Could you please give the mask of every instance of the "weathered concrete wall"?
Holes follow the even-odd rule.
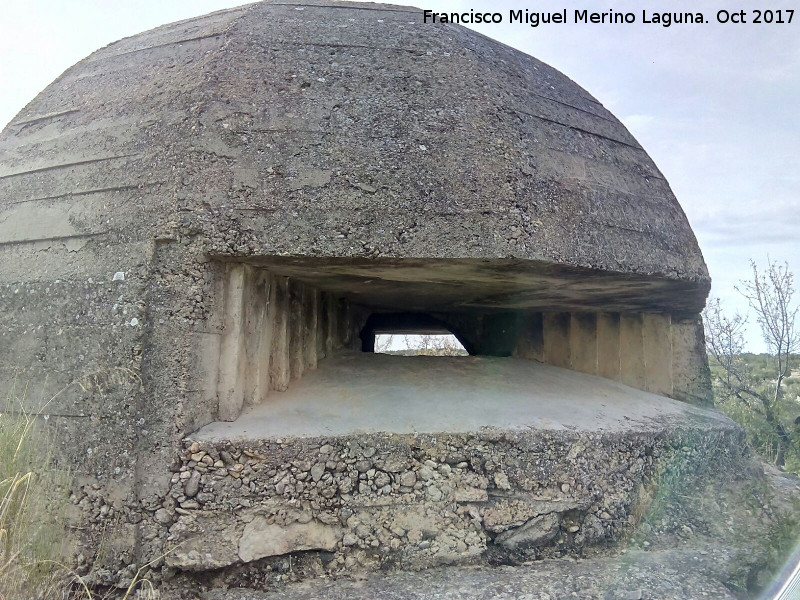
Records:
[[[263,2],[158,28],[104,47],[64,73],[10,123],[3,144],[4,173],[20,173],[33,168],[39,175],[34,185],[13,188],[13,195],[32,204],[9,209],[8,223],[24,221],[35,206],[40,227],[51,235],[75,229],[107,199],[141,185],[157,197],[114,214],[112,225],[124,222],[133,230],[148,231],[167,222],[185,235],[203,235],[211,251],[235,257],[301,254],[346,257],[518,259],[661,279],[687,286],[677,300],[699,310],[709,287],[708,275],[692,231],[667,183],[641,146],[612,114],[574,82],[538,60],[461,27],[420,23],[418,9],[356,4],[307,6],[303,12],[279,3]],[[498,94],[475,96],[474,81],[496,90]],[[49,184],[55,179],[72,180],[66,195]],[[491,128],[474,127],[474,123],[494,123]],[[398,85],[398,76],[415,84]]]
[[[92,548],[98,544],[105,529],[113,533],[110,548],[119,561],[135,561],[135,525],[125,514],[136,504],[135,469],[137,454],[137,433],[143,422],[140,404],[143,387],[141,367],[146,321],[142,304],[152,257],[152,243],[113,244],[100,238],[15,241],[0,237],[0,397],[11,400],[0,409],[30,413],[55,436],[57,462],[75,474],[75,503],[66,515],[72,528],[65,533]],[[125,273],[124,279],[113,279],[116,271]]]
[[[673,397],[690,403],[709,406],[713,404],[713,395],[711,385],[711,379],[702,320],[699,315],[673,315],[672,322],[672,351]]]

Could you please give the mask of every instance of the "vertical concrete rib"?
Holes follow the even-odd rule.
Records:
[[[302,375],[305,367],[304,344],[304,321],[303,306],[304,302],[305,286],[298,282],[290,279],[289,282],[289,360],[291,379],[299,379]]]
[[[620,315],[616,313],[599,313],[597,317],[597,358],[598,362],[597,375],[614,380],[620,380]]]
[[[620,319],[620,381],[632,387],[639,389],[645,389],[646,383],[642,328],[642,314],[621,314]]]
[[[289,352],[289,298],[288,281],[287,277],[275,276],[273,282],[271,300],[272,342],[270,356],[270,388],[279,391],[285,391],[288,387],[290,379]]]
[[[566,368],[570,368],[570,313],[558,313],[552,312],[543,314],[543,331],[544,353],[545,362],[558,367]]]
[[[255,340],[253,347],[254,355],[252,361],[256,367],[251,375],[254,379],[252,403],[261,402],[268,394],[270,387],[270,357],[272,349],[273,324],[271,303],[272,299],[274,278],[265,272],[260,272],[256,284],[256,297],[259,309],[260,318],[257,327],[253,333]]]
[[[224,302],[223,331],[220,351],[218,397],[218,416],[221,421],[233,421],[240,415],[244,399],[244,382],[246,367],[246,354],[244,329],[245,309],[245,274],[246,268],[243,264],[234,263],[227,265]]]
[[[304,369],[315,369],[317,365],[317,346],[319,293],[315,288],[308,286],[304,286],[303,305],[303,347]]]
[[[342,299],[338,299],[336,308],[337,316],[336,345],[338,348],[347,347],[350,341],[350,327],[351,319],[350,315],[349,304]]]
[[[317,359],[318,361],[326,357],[328,353],[327,347],[328,315],[327,293],[317,291],[317,347]]]
[[[242,330],[244,337],[245,358],[246,362],[244,376],[244,404],[253,404],[262,400],[267,394],[269,387],[269,379],[268,366],[271,342],[271,327],[269,321],[268,307],[269,301],[269,275],[265,271],[246,266],[244,274],[243,302],[244,308],[244,326]]]
[[[591,374],[596,374],[598,369],[597,336],[597,321],[595,313],[572,313],[571,318],[569,332],[570,360],[572,369]]]
[[[532,312],[524,315],[520,323],[520,327],[513,355],[517,357],[544,362],[543,320],[542,313],[536,312]]]
[[[646,391],[662,395],[672,395],[673,391],[672,368],[672,345],[671,318],[669,314],[657,313],[644,313],[642,322],[645,369]]]
[[[711,406],[713,402],[713,396],[711,392],[710,373],[708,365],[702,321],[698,315],[676,315],[671,316],[673,398],[703,406]]]
[[[326,354],[330,355],[334,350],[338,348],[337,338],[338,324],[338,298],[332,294],[326,294],[327,312],[328,316],[326,338]]]

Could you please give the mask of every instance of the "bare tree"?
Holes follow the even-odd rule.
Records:
[[[420,334],[418,335],[404,335],[403,345],[414,355],[443,356],[463,356],[468,354],[453,335],[438,335]]]
[[[741,287],[736,289],[747,298],[755,314],[768,350],[777,359],[777,370],[774,397],[781,398],[783,381],[790,372],[790,355],[798,349],[798,340],[794,324],[799,307],[791,305],[794,293],[793,275],[786,262],[782,266],[770,261],[765,273],[760,273],[755,262],[751,261],[753,276],[752,281],[743,281]]]
[[[769,261],[765,272],[760,272],[756,264],[751,261],[753,273],[752,279],[741,283],[737,290],[745,296],[754,312],[769,352],[774,361],[773,376],[765,387],[763,378],[756,377],[751,367],[743,357],[743,330],[747,319],[737,314],[730,318],[725,315],[718,299],[712,299],[704,312],[709,352],[723,372],[716,377],[716,382],[727,397],[735,399],[749,409],[762,417],[774,434],[777,442],[775,465],[784,466],[787,448],[797,453],[798,449],[787,428],[780,420],[778,406],[783,396],[782,384],[791,371],[792,353],[798,349],[798,340],[794,322],[799,308],[793,305],[793,275],[786,264],[782,265]]]
[[[468,354],[457,340],[453,334],[448,335],[422,335],[417,338],[417,349],[419,354],[438,356],[464,356]]]
[[[384,353],[388,352],[392,348],[394,341],[394,335],[390,334],[376,336],[375,342],[374,353]]]

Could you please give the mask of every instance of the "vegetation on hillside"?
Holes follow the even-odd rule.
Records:
[[[718,381],[724,374],[724,369],[718,364],[711,362],[711,370],[716,406],[745,428],[752,448],[767,461],[775,463],[777,458],[779,438],[766,420],[762,412],[755,410],[726,393]],[[788,432],[796,447],[800,446],[800,359],[800,354],[791,354],[791,360],[795,370],[793,375],[783,381],[783,396],[775,405],[775,414]],[[742,365],[753,373],[753,377],[758,383],[759,393],[766,395],[774,388],[774,357],[767,354],[742,353],[736,358]],[[800,474],[800,457],[793,450],[785,455],[785,469]]]
[[[788,266],[770,262],[763,271],[752,263],[752,279],[742,282],[738,290],[749,301],[749,315],[726,314],[719,299],[712,299],[704,313],[707,343],[716,406],[728,414],[745,428],[752,448],[768,461],[793,472],[800,473],[800,351],[800,341],[795,326],[798,307],[794,300],[794,286],[793,275]],[[769,353],[760,354],[744,353],[743,330],[750,318],[759,328]]]

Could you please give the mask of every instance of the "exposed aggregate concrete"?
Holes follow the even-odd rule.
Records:
[[[592,547],[604,547],[625,537],[638,523],[658,483],[679,464],[682,471],[698,474],[741,462],[741,432],[735,427],[717,427],[617,435],[553,432],[512,433],[492,430],[466,435],[379,435],[337,438],[277,439],[243,447],[227,443],[205,444],[187,440],[181,462],[173,476],[170,494],[153,513],[159,525],[151,531],[169,546],[180,544],[166,559],[167,571],[182,581],[206,581],[203,571],[219,569],[216,579],[247,582],[256,587],[281,581],[280,566],[287,556],[295,556],[293,579],[314,573],[347,574],[383,569],[416,569],[444,564],[505,563],[544,557],[579,556]]]

